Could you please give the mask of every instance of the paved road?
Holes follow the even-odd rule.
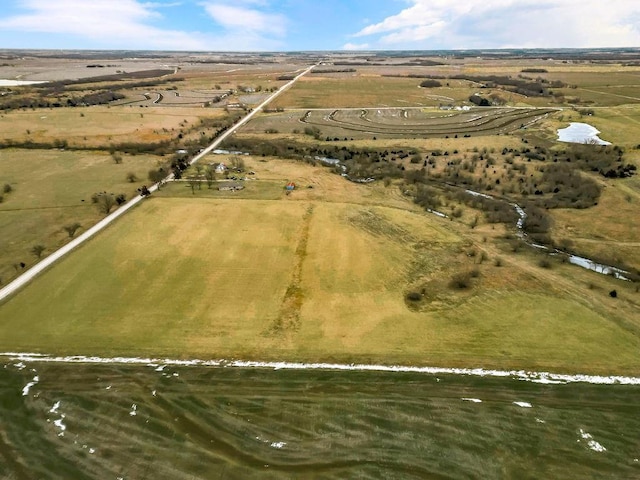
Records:
[[[77,237],[38,263],[8,284],[0,290],[0,302],[21,288],[43,271],[48,268],[64,256],[102,230],[143,200],[142,196],[137,196],[122,206]],[[312,70],[316,65],[312,65],[299,74],[260,104],[247,115],[221,135],[212,143],[190,161],[192,165],[215,149],[229,136],[253,118],[258,112],[295,83],[300,78]],[[155,192],[158,188],[158,183],[149,188],[149,192]],[[164,180],[172,180],[172,174]]]

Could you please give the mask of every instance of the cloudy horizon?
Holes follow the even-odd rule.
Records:
[[[464,0],[453,3],[446,0],[326,0],[320,3],[307,0],[161,0],[150,1],[130,0],[94,0],[90,3],[77,0],[6,0],[0,19],[0,37],[3,48],[66,49],[98,50],[103,49],[200,51],[214,50],[235,51],[362,50],[454,50],[520,48],[635,48],[640,46],[640,4],[630,0],[605,3],[594,0]]]

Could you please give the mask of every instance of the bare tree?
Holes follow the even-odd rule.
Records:
[[[31,250],[31,253],[38,259],[40,259],[42,255],[46,248],[46,247],[40,244],[36,245],[34,245]]]
[[[233,156],[231,159],[231,164],[233,168],[239,171],[244,171],[245,169],[245,164],[244,159],[238,156]]]
[[[81,224],[77,223],[70,224],[63,227],[63,230],[67,232],[69,238],[73,238],[76,232],[80,227],[81,229]]]
[[[193,176],[189,176],[188,178],[187,176],[187,181],[192,190],[192,194],[195,194],[195,189],[196,185],[199,185],[200,183],[197,177]]]
[[[103,193],[98,195],[97,205],[100,212],[106,215],[110,213],[111,209],[117,204],[116,199],[113,194]]]
[[[167,175],[165,171],[161,168],[157,169],[153,169],[148,172],[148,178],[151,182],[159,184],[158,185],[158,191],[160,188],[160,184],[164,179]]]
[[[216,180],[216,174],[214,166],[208,165],[205,171],[205,178],[207,182],[208,188],[211,189]]]

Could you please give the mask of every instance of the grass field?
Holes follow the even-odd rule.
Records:
[[[70,145],[79,146],[103,146],[125,142],[156,142],[176,137],[184,120],[190,126],[198,123],[201,116],[222,116],[224,112],[218,109],[196,110],[192,108],[177,107],[169,109],[161,108],[105,107],[67,108],[4,112],[0,117],[0,139],[5,140],[43,142],[51,143],[57,140],[67,140]]]
[[[464,240],[448,228],[446,221],[388,207],[288,199],[278,201],[156,198],[146,202],[127,217],[56,266],[0,307],[0,349],[64,353],[150,355],[185,357],[360,361],[599,372],[637,372],[640,364],[636,353],[640,343],[636,336],[573,295],[561,295],[543,278],[532,280],[530,273],[485,266],[486,284],[460,294],[450,292],[422,312],[411,310],[405,305],[404,294],[417,278],[445,278],[456,271],[474,266],[461,249]],[[615,344],[617,356],[608,355]]]
[[[77,152],[54,150],[41,151],[6,149],[0,152],[0,184],[10,184],[12,191],[3,195],[4,200],[0,205],[0,277],[4,283],[19,272],[12,265],[23,262],[31,266],[37,259],[29,250],[35,245],[40,244],[46,247],[45,255],[68,241],[68,236],[62,227],[78,222],[85,230],[102,216],[90,198],[95,193],[105,191],[125,194],[128,198],[137,193],[136,188],[147,181],[147,172],[157,164],[158,157],[144,155],[130,156],[124,155],[122,164],[117,165],[107,153]],[[128,173],[133,173],[139,180],[133,183],[127,180]]]
[[[5,362],[0,369],[0,414],[5,420],[0,445],[0,477],[40,479],[166,478],[192,480],[219,478],[248,479],[315,478],[338,479],[350,478],[455,479],[482,478],[573,478],[592,479],[637,477],[639,472],[636,434],[639,427],[638,386],[572,384],[566,385],[542,385],[511,379],[401,373],[303,371],[169,366],[158,372],[155,366],[70,365],[30,363],[20,371],[17,362]],[[39,380],[24,397],[22,389],[37,373]],[[522,408],[513,402],[527,402],[531,408]]]

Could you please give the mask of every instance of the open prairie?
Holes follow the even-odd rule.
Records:
[[[201,117],[215,118],[224,116],[224,112],[220,109],[195,110],[186,108],[173,108],[169,110],[157,108],[134,109],[125,107],[107,107],[95,106],[86,108],[70,109],[38,109],[34,111],[13,111],[3,113],[0,117],[0,140],[18,142],[50,143],[66,140],[68,144],[77,147],[102,147],[106,149],[110,144],[167,141],[175,137],[180,130],[198,125]]]
[[[150,200],[0,306],[1,349],[75,354],[126,355],[221,358],[286,359],[294,361],[343,361],[517,368],[630,373],[638,368],[636,327],[624,310],[614,310],[606,300],[595,301],[582,294],[562,294],[566,266],[553,273],[536,269],[524,255],[501,268],[467,255],[474,248],[484,248],[451,222],[419,211],[385,187],[364,187],[348,183],[323,168],[276,160],[252,161],[259,179],[253,183],[269,192],[267,201],[249,189],[215,199],[205,185],[191,195],[185,185],[176,184]],[[457,291],[446,285],[457,272],[478,271],[471,290]],[[284,171],[301,189],[275,198],[273,183]],[[424,288],[424,304],[418,310],[407,303],[406,294],[416,288]],[[354,204],[348,197],[367,190]],[[485,249],[489,258],[499,254],[492,248]],[[607,355],[614,344],[618,355]]]
[[[38,259],[31,251],[34,246],[41,245],[45,248],[43,256],[50,253],[69,240],[69,236],[64,227],[77,223],[82,226],[77,231],[86,230],[103,216],[91,199],[94,194],[105,191],[125,195],[128,199],[139,193],[135,190],[145,182],[148,170],[156,166],[159,158],[150,155],[122,156],[122,164],[118,164],[106,153],[79,151],[63,151],[55,149],[40,151],[35,155],[33,150],[3,149],[0,153],[0,182],[11,187],[10,193],[2,193],[3,200],[0,204],[0,275],[3,285],[23,270],[20,263],[31,265]],[[133,183],[127,178],[130,173],[135,177]]]
[[[637,478],[637,397],[640,374],[640,253],[637,206],[640,202],[639,60],[620,54],[516,51],[510,52],[270,54],[141,53],[138,59],[116,53],[79,52],[53,59],[50,52],[7,54],[0,75],[8,80],[52,80],[40,86],[0,88],[0,270],[3,285],[103,217],[96,192],[136,196],[140,186],[173,176],[151,195],[0,304],[0,417],[0,477],[5,478],[346,478]],[[557,131],[574,122],[589,123],[610,146],[559,143]],[[318,66],[236,132],[227,131],[278,87],[313,63]],[[219,150],[190,165],[195,155],[225,132],[230,134]],[[605,275],[574,265],[570,253],[594,259]],[[416,370],[415,366],[458,367],[474,371]],[[521,370],[604,376],[517,373]],[[92,357],[54,358],[37,354]]]

